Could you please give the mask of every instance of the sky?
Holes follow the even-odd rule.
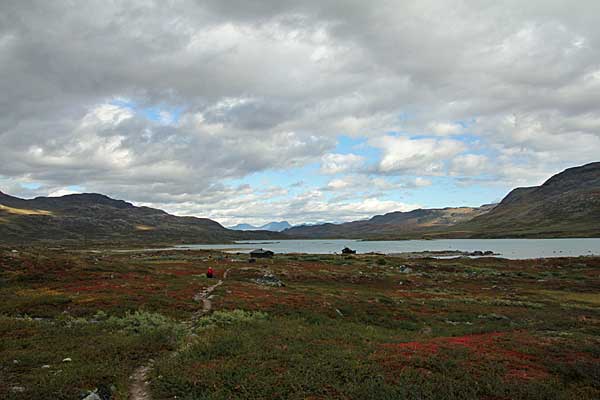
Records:
[[[596,0],[561,1],[551,0],[462,0],[370,1],[293,0],[51,1],[3,0],[0,5],[0,191],[20,197],[52,196],[91,191],[177,214],[211,218],[225,225],[286,220],[293,224],[349,221],[393,211],[406,211],[421,207],[476,206],[501,200],[513,187],[537,185],[562,169],[600,160],[600,3]]]

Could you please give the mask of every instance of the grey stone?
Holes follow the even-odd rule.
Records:
[[[258,284],[270,286],[279,287],[285,286],[285,285],[282,281],[272,274],[270,273],[266,273],[261,277],[254,280]]]
[[[85,397],[81,400],[102,400],[100,396],[97,393],[93,392],[91,393],[90,393]]]

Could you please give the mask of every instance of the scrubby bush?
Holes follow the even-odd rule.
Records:
[[[199,319],[198,326],[201,329],[217,326],[229,325],[237,323],[247,323],[259,320],[264,320],[267,318],[268,314],[258,311],[246,311],[237,309],[232,311],[216,311],[210,315]]]
[[[106,324],[111,327],[121,330],[131,334],[150,335],[167,335],[173,338],[180,338],[184,333],[185,329],[183,325],[161,314],[142,311],[136,311],[132,313],[128,312],[122,317],[118,317],[112,316],[106,319]]]

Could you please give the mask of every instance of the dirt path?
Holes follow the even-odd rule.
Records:
[[[138,367],[130,377],[131,382],[129,391],[130,397],[129,395],[130,400],[151,400],[151,398],[149,387],[148,375],[153,365],[152,359],[148,364]],[[198,302],[202,302],[202,309],[192,315],[190,323],[192,323],[204,315],[212,311],[212,303],[210,299],[213,291],[218,287],[223,284],[223,280],[219,280],[217,283],[197,293],[193,299]],[[223,279],[226,279],[229,271],[229,268],[223,273]]]
[[[194,313],[192,317],[192,322],[199,318],[208,313],[212,310],[212,303],[210,299],[212,292],[218,287],[223,284],[223,280],[219,280],[215,285],[209,287],[198,293],[194,296],[194,300],[198,302],[202,302],[202,307],[201,311]],[[224,274],[223,278],[225,278],[227,274],[228,270]]]
[[[149,382],[148,381],[148,374],[152,366],[152,362],[148,364],[143,366],[138,367],[130,377],[131,382],[129,391],[131,400],[151,400],[151,396],[148,389]]]

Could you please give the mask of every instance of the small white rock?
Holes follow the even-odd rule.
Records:
[[[44,365],[40,368],[44,369],[48,369],[52,367],[51,366],[47,364],[45,365]]]
[[[65,358],[61,361],[64,362],[72,362],[72,359],[69,357]]]
[[[92,392],[83,399],[84,400],[101,400],[100,396],[94,392]]]

